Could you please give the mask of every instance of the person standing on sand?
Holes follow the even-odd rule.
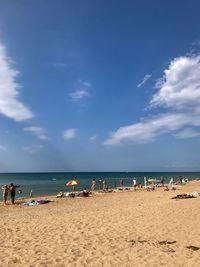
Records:
[[[173,185],[174,183],[174,178],[172,176],[170,179],[169,185]]]
[[[105,192],[106,186],[106,181],[104,179],[102,182],[102,188]]]
[[[135,176],[133,179],[133,185],[132,185],[136,191],[137,182]]]
[[[12,182],[9,187],[10,196],[11,200],[11,202],[14,206],[15,202],[16,188],[21,186],[17,185],[14,185]]]
[[[163,188],[164,186],[164,179],[162,175],[161,177],[161,182]]]
[[[1,189],[3,190],[3,195],[4,205],[6,205],[6,203],[9,191],[9,186],[8,185],[4,185]]]
[[[148,178],[144,177],[144,184],[145,190],[147,187],[147,179]]]
[[[92,181],[91,190],[94,191],[96,187],[96,182],[94,178]]]
[[[31,188],[29,196],[31,199],[33,196],[33,190]]]

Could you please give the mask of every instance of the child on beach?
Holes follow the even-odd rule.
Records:
[[[8,185],[4,185],[1,189],[3,190],[3,193],[4,205],[6,205],[6,203],[9,191],[9,186]]]

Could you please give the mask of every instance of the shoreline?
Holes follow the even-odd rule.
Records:
[[[117,193],[140,192],[147,192],[146,188],[143,186],[142,188],[138,188],[135,190],[133,186],[122,186],[124,187],[109,188],[107,192],[105,189],[105,191],[101,189],[96,189],[95,191],[89,190],[88,190],[94,197],[100,195]],[[23,201],[35,200],[51,198],[52,199],[73,199],[73,197],[66,197],[68,196],[62,197],[55,197],[58,195],[46,194],[45,195],[41,195],[30,197],[17,197],[15,200],[15,205],[17,205],[17,202],[20,201],[20,202]],[[188,184],[199,182],[200,185],[200,180],[193,179],[195,180],[190,180],[187,184],[183,185],[176,185],[177,187],[182,186],[182,188],[183,190],[185,186],[186,188]],[[156,187],[155,191],[162,190],[167,186],[169,186],[169,184],[168,183],[163,186],[160,186]],[[169,191],[174,193],[179,192],[179,188],[178,187],[175,191],[170,189]],[[7,201],[8,203],[9,205],[11,201],[9,196]],[[65,193],[73,193],[73,191],[65,191]],[[3,199],[0,199],[0,204],[3,204]],[[84,191],[82,190],[78,190],[80,191],[75,191],[75,193]],[[110,190],[112,190],[113,191],[108,191]]]

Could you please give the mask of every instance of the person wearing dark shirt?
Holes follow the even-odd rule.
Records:
[[[11,200],[11,202],[14,206],[15,202],[16,188],[21,187],[18,185],[14,185],[12,182],[9,187],[10,196]]]

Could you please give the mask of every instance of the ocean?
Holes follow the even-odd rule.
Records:
[[[119,186],[119,180],[123,179],[124,186],[131,186],[133,177],[135,177],[138,183],[143,183],[144,177],[160,179],[161,176],[163,176],[166,184],[172,176],[176,180],[180,176],[187,178],[190,180],[200,177],[200,172],[136,172],[76,172],[67,172],[65,173],[0,173],[0,186],[7,184],[13,183],[20,186],[16,197],[29,197],[30,191],[33,190],[33,196],[55,195],[61,191],[71,191],[71,187],[67,187],[66,184],[68,181],[74,179],[79,181],[81,184],[76,186],[76,190],[81,190],[86,187],[87,189],[91,189],[91,183],[92,179],[96,179],[97,189],[99,185],[98,181],[105,179],[107,183],[109,188]],[[19,189],[21,192],[21,194],[18,193]],[[2,200],[2,193],[0,197]]]

